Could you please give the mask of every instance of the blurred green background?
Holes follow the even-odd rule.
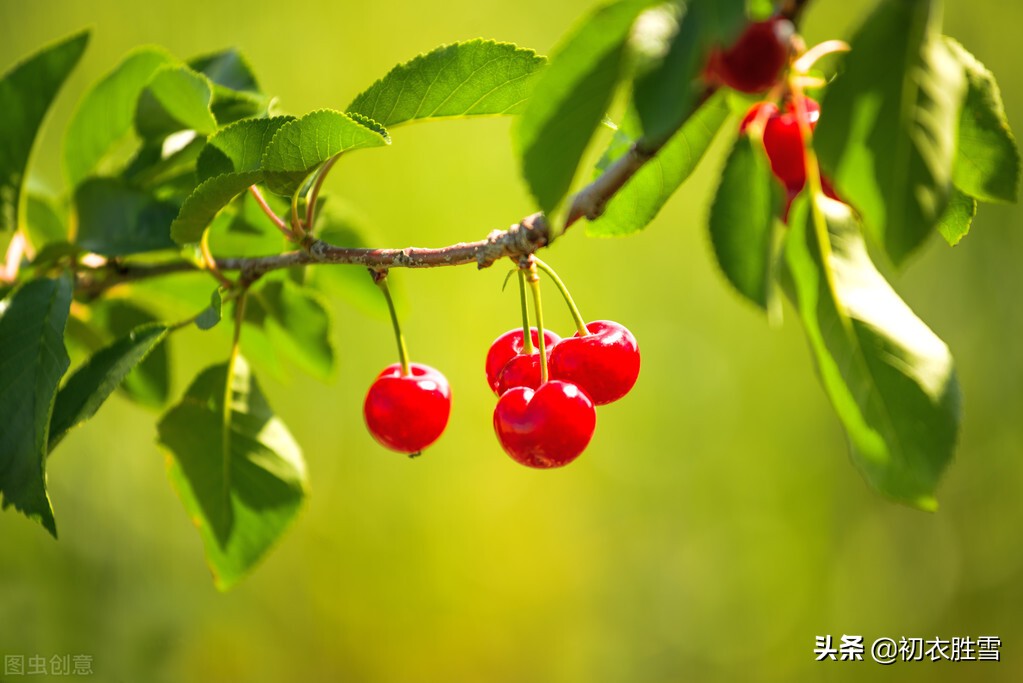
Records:
[[[361,401],[375,373],[394,360],[390,326],[339,301],[332,304],[340,370],[325,385],[297,371],[287,381],[261,376],[271,402],[304,448],[314,489],[289,533],[252,575],[226,595],[213,589],[198,537],[166,479],[164,454],[155,446],[156,415],[115,396],[93,421],[72,434],[50,465],[49,484],[61,534],[59,542],[13,511],[0,515],[0,654],[93,656],[94,681],[670,681],[1023,680],[1023,495],[1023,305],[1023,208],[982,205],[972,233],[954,250],[935,238],[894,282],[908,303],[953,348],[966,402],[959,454],[939,490],[940,511],[929,515],[890,503],[869,490],[848,459],[844,436],[815,378],[804,339],[792,316],[777,330],[730,290],[713,263],[704,220],[728,138],[723,136],[695,175],[644,233],[619,241],[590,240],[574,229],[545,254],[573,290],[585,317],[619,319],[640,339],[644,372],[630,397],[599,412],[597,433],[587,453],[564,471],[530,471],[511,462],[493,438],[483,359],[491,340],[518,322],[517,294],[501,290],[505,267],[394,273],[406,299],[405,331],[415,359],[443,369],[454,388],[453,416],[445,437],[414,462],[378,448],[362,426]],[[90,48],[58,102],[35,157],[35,178],[58,191],[61,128],[83,90],[136,44],[161,43],[182,58],[235,45],[247,53],[263,86],[289,112],[343,106],[393,65],[442,43],[484,35],[548,52],[590,2],[451,0],[445,3],[271,3],[0,0],[0,68],[85,25],[95,27]],[[479,238],[533,211],[508,142],[510,120],[435,122],[397,130],[392,148],[355,154],[335,169],[327,188],[351,199],[372,224],[374,244],[432,246]],[[1023,132],[1023,73],[1018,70],[1023,4],[981,0],[948,4],[944,27],[996,73],[1014,130]],[[901,637],[1000,636],[1002,663],[814,663],[814,636]],[[174,338],[175,397],[198,369],[226,357],[227,341],[192,330]],[[808,41],[846,36],[872,2],[816,0],[805,20]],[[556,330],[568,334],[571,320],[549,288],[547,316]]]

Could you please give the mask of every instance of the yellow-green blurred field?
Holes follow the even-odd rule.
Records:
[[[414,462],[379,448],[362,427],[361,398],[379,369],[395,360],[390,325],[339,301],[332,305],[340,368],[326,385],[294,370],[287,381],[260,375],[271,402],[304,448],[313,494],[291,530],[252,575],[226,595],[214,590],[198,538],[166,478],[165,457],[155,445],[156,415],[115,396],[89,424],[74,432],[50,463],[49,485],[61,536],[58,542],[12,510],[0,516],[0,655],[90,655],[96,681],[492,681],[496,682],[799,681],[1023,681],[1023,304],[1023,207],[983,205],[970,235],[955,249],[935,238],[893,282],[907,301],[954,350],[966,401],[958,459],[945,475],[936,515],[897,506],[871,492],[849,461],[842,431],[816,381],[802,332],[792,319],[775,329],[731,290],[714,266],[704,221],[727,135],[654,223],[637,237],[593,241],[574,229],[544,255],[571,287],[585,317],[619,319],[640,339],[644,372],[629,398],[600,410],[594,443],[574,465],[558,471],[528,471],[505,456],[491,433],[492,397],[482,374],[488,343],[520,320],[515,290],[501,291],[506,269],[449,268],[392,275],[404,295],[406,335],[414,358],[442,369],[451,381],[455,405],[446,435]],[[246,52],[264,88],[289,112],[341,106],[395,64],[442,43],[482,36],[548,51],[590,2],[271,2],[0,0],[0,71],[55,37],[92,25],[93,42],[58,102],[35,156],[38,181],[58,191],[60,133],[79,95],[134,45],[158,42],[183,58],[233,45]],[[327,189],[349,198],[367,218],[379,246],[434,246],[478,238],[535,210],[518,176],[506,119],[427,123],[395,131],[392,147],[355,154],[335,168]],[[945,26],[997,74],[1013,129],[1023,132],[1023,79],[1019,67],[1023,4],[981,0],[947,3]],[[882,637],[1001,637],[1001,662],[930,663],[814,662],[815,635]],[[228,337],[191,330],[174,338],[175,397],[198,370],[227,356]],[[872,2],[814,0],[804,29],[809,41],[846,36]],[[546,315],[556,330],[568,333],[571,321],[550,288]]]

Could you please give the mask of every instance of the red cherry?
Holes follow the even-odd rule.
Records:
[[[509,331],[498,337],[491,345],[487,355],[485,365],[488,384],[498,396],[498,383],[499,377],[506,364],[516,356],[522,354],[523,342],[523,335],[521,327]],[[545,345],[548,352],[561,340],[559,336],[548,330],[544,330]],[[531,327],[531,338],[534,345],[534,353],[538,354],[538,343],[539,339],[537,328]]]
[[[581,390],[573,384],[554,380],[546,383],[536,390],[525,387],[511,388],[500,397],[494,411],[494,428],[500,444],[513,459],[526,466],[543,469],[564,466],[582,454],[592,437],[596,420],[593,404]]]
[[[776,83],[788,59],[789,41],[794,31],[792,24],[787,19],[776,18],[765,21],[750,23],[732,46],[725,50],[716,49],[711,53],[706,71],[712,78],[716,77],[727,86],[742,92],[752,93],[764,91]]]
[[[798,193],[805,183],[805,151],[797,113],[790,103],[785,112],[770,116],[765,124],[763,142],[774,174],[791,193]],[[815,127],[820,115],[820,105],[810,98],[806,98],[807,121],[811,130]]]
[[[381,372],[369,389],[364,405],[364,416],[369,431],[380,444],[394,451],[411,454],[418,453],[438,439],[446,427],[450,413],[451,395],[447,379],[437,370],[424,364],[410,363],[410,375],[402,375],[401,364],[390,365]]]
[[[748,111],[741,122],[739,128],[739,133],[744,133],[750,124],[760,116],[765,124],[768,119],[778,114],[778,106],[772,102],[756,102]]]
[[[550,373],[552,378],[576,384],[597,406],[615,401],[629,392],[637,380],[640,367],[640,356],[637,341],[630,331],[618,323],[610,321],[594,321],[585,325],[591,334],[583,336],[577,335],[557,343],[551,356]]]
[[[541,375],[540,356],[538,352],[528,355],[521,354],[513,357],[505,364],[498,377],[496,392],[499,396],[514,387],[527,387],[533,389],[538,389],[541,383]],[[551,350],[549,347],[547,351],[548,363],[550,358]]]

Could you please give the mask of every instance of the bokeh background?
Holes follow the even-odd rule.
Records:
[[[289,533],[252,574],[228,594],[213,589],[199,539],[167,481],[164,456],[154,442],[157,415],[115,396],[92,422],[72,433],[50,464],[49,484],[61,534],[59,542],[13,511],[0,516],[0,654],[89,654],[97,681],[671,681],[1022,680],[1023,676],[1023,425],[1023,208],[984,205],[969,236],[954,250],[935,238],[894,281],[904,298],[954,350],[966,400],[959,453],[941,485],[936,515],[900,507],[871,492],[850,463],[843,434],[815,378],[802,333],[792,317],[776,328],[731,291],[714,265],[705,227],[707,209],[728,140],[725,135],[653,225],[636,236],[617,241],[592,240],[573,230],[544,255],[570,285],[585,316],[623,321],[640,339],[644,370],[632,395],[599,411],[597,434],[585,455],[563,471],[527,471],[504,455],[491,433],[492,397],[483,378],[483,358],[491,340],[518,322],[517,293],[501,289],[506,269],[453,268],[393,274],[404,294],[406,331],[413,357],[443,369],[453,385],[454,408],[447,434],[421,458],[411,461],[377,447],[361,424],[361,400],[375,373],[394,360],[389,324],[339,300],[331,303],[340,369],[324,384],[296,370],[284,378],[260,377],[272,403],[305,449],[313,494]],[[136,44],[161,43],[182,58],[235,45],[247,54],[264,86],[288,112],[343,106],[393,65],[442,43],[482,36],[548,51],[591,2],[449,0],[444,3],[280,2],[0,0],[0,68],[83,25],[95,27],[92,43],[53,112],[33,168],[37,182],[60,191],[59,147],[63,125],[82,91]],[[517,173],[506,119],[431,123],[399,129],[390,148],[359,153],[337,167],[327,188],[351,199],[371,224],[374,244],[434,246],[480,237],[534,210]],[[948,4],[944,25],[997,74],[1013,128],[1023,132],[1023,74],[1018,70],[1023,5],[992,0]],[[1003,661],[950,663],[813,662],[815,635],[880,637],[999,636]],[[816,0],[803,29],[809,41],[846,36],[872,2]],[[190,331],[175,338],[175,397],[198,369],[225,358],[227,341]],[[565,334],[571,322],[550,288],[546,316]]]

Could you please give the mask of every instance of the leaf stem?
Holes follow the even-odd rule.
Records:
[[[328,173],[341,156],[340,153],[329,159],[322,165],[317,174],[313,184],[307,196],[306,212],[305,221],[306,229],[310,232],[313,230],[316,208],[315,208],[318,197],[324,181]]]
[[[398,353],[403,376],[407,376],[411,375],[409,356],[405,339],[401,329],[396,310],[387,282],[387,271],[370,269],[370,273],[375,283],[381,291],[385,298],[391,318],[394,333],[398,349]]]
[[[549,379],[543,319],[540,286],[540,280],[534,258],[530,256],[526,270],[526,280],[529,282],[532,292],[535,316],[538,333],[538,341],[541,369],[541,385],[545,384]]]
[[[279,217],[271,208],[256,185],[250,185],[249,191],[261,209],[270,219],[282,234],[290,241],[295,242],[295,236],[287,226],[284,220]]]
[[[202,234],[200,241],[200,250],[205,268],[216,278],[221,285],[227,288],[232,288],[235,284],[220,271],[217,261],[213,256],[208,243],[210,229],[207,228]]]
[[[560,292],[566,303],[569,309],[580,336],[585,336],[590,333],[582,316],[566,286],[554,270],[546,263],[533,255],[532,260],[538,268],[547,274],[551,279]]]
[[[534,353],[534,347],[532,342],[528,317],[528,307],[525,289],[525,274],[522,269],[518,269],[518,277],[523,335],[523,353],[527,355]]]

